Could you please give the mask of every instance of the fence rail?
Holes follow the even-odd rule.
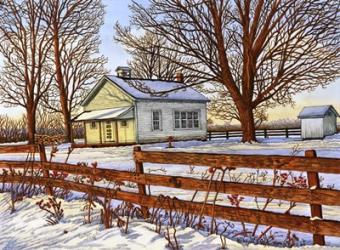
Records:
[[[0,154],[11,153],[25,153],[32,154],[34,157],[36,153],[39,154],[40,162],[42,163],[47,162],[47,159],[45,147],[43,144],[27,144],[25,145],[18,145],[4,146],[0,146]],[[48,185],[46,185],[45,191],[48,195],[52,195],[52,187]],[[43,171],[43,176],[47,178],[49,177],[49,173],[48,169]],[[27,162],[21,162],[21,166],[26,164],[25,163]],[[0,162],[0,167],[3,165],[1,161]],[[37,163],[33,163],[33,165],[35,164]],[[29,158],[26,159],[29,160]]]
[[[340,206],[340,190],[320,188],[318,173],[325,173],[340,174],[340,159],[323,158],[317,157],[315,151],[306,151],[305,157],[291,156],[232,155],[177,152],[160,152],[142,151],[140,147],[134,147],[134,158],[136,165],[136,172],[122,171],[87,167],[78,165],[42,161],[36,162],[0,161],[0,168],[20,169],[29,166],[30,168],[43,170],[45,176],[38,176],[0,175],[0,181],[4,183],[12,183],[21,182],[42,185],[48,187],[57,187],[80,192],[89,193],[93,195],[120,200],[141,205],[145,218],[148,214],[148,208],[157,207],[167,210],[175,208],[188,213],[196,214],[201,213],[207,216],[248,223],[265,225],[303,232],[313,233],[314,244],[325,245],[324,235],[340,237],[340,221],[322,219],[322,205]],[[244,168],[298,171],[307,173],[308,181],[308,188],[302,188],[282,186],[273,186],[258,184],[250,184],[213,180],[211,181],[189,177],[149,174],[143,172],[143,163],[162,164],[179,164],[212,167],[216,169],[225,169]],[[186,200],[172,199],[171,203],[160,203],[159,197],[147,193],[145,188],[150,185],[167,187],[187,190],[236,194],[247,196],[284,200],[309,204],[311,211],[311,216],[303,216],[238,207],[233,207],[201,202],[195,202]],[[87,184],[53,178],[48,175],[49,171],[59,171],[71,174],[104,179],[111,181],[127,181],[136,183],[138,187],[138,193],[124,191],[94,186]]]
[[[30,144],[28,144],[26,145],[7,146],[0,146],[0,154],[11,153],[39,153],[39,147],[38,145]]]
[[[260,129],[256,130],[256,136],[259,137],[269,138],[272,137],[284,137],[288,138],[291,136],[301,136],[301,130],[300,126],[295,128],[287,128],[267,129]],[[225,138],[223,139],[237,138],[242,137],[242,130],[222,130],[224,131],[218,130],[208,130],[207,135],[208,140]]]
[[[254,196],[264,198],[268,198],[285,200],[304,203],[309,203],[325,205],[333,205],[340,206],[340,199],[337,198],[340,196],[340,191],[320,188],[312,192],[308,189],[304,189],[291,187],[277,187],[255,184],[250,184],[230,182],[211,181],[198,179],[194,178],[177,176],[170,176],[151,174],[136,174],[135,172],[105,169],[101,169],[69,164],[57,163],[37,163],[32,164],[26,163],[30,168],[66,172],[70,174],[87,176],[105,179],[109,181],[127,181],[134,182],[141,185],[160,186],[183,189],[188,190],[207,191],[210,185],[210,191],[215,192],[231,194],[238,194],[248,196]],[[20,169],[24,167],[22,162],[0,161],[0,168]]]

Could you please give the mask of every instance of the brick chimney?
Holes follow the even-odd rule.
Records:
[[[184,76],[182,72],[176,72],[176,81],[182,83],[184,83]]]
[[[125,78],[131,78],[131,68],[124,66],[120,66],[118,67],[117,67],[115,71],[116,71],[118,77]]]

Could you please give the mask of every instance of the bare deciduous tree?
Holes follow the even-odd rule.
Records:
[[[0,51],[4,58],[4,64],[0,78],[1,82],[0,87],[1,102],[8,105],[18,105],[23,107],[26,111],[27,120],[28,138],[29,143],[33,143],[36,126],[36,114],[39,102],[50,86],[52,79],[52,73],[48,64],[48,58],[51,42],[46,31],[48,27],[42,21],[42,8],[46,2],[43,0],[39,1],[29,0],[20,1],[6,0],[0,4]]]
[[[71,115],[79,111],[78,109],[81,102],[83,100],[90,88],[96,81],[106,73],[104,66],[107,60],[103,56],[97,57],[93,57],[93,53],[97,53],[97,49],[98,45],[94,38],[90,40],[86,37],[78,41],[72,46],[66,46],[62,54],[62,69],[65,86],[65,90],[67,95],[67,117],[71,119]],[[44,101],[43,106],[47,108],[49,111],[62,113],[59,88],[57,84],[52,84],[47,95],[44,96]],[[71,120],[68,120],[67,125],[71,124]],[[65,119],[62,114],[63,121]],[[64,128],[66,126],[64,121]],[[66,130],[66,135],[68,134]]]
[[[185,76],[184,81],[185,83],[202,82],[202,79],[200,79],[198,73],[194,73],[182,68],[177,62],[182,62],[181,54],[175,50],[163,49],[166,45],[166,42],[164,38],[160,38],[154,34],[146,32],[142,37],[134,35],[129,27],[124,27],[116,23],[115,31],[116,30],[115,40],[123,45],[123,46],[132,57],[128,64],[132,71],[132,77],[144,79],[159,79],[171,81],[174,80],[176,73],[180,72]]]
[[[217,83],[212,83],[207,87],[201,88],[201,92],[208,94],[210,98],[210,103],[208,104],[208,108],[210,115],[219,120],[224,121],[231,124],[234,120],[240,122],[240,116],[236,106],[233,101],[233,100],[225,86],[221,84]],[[257,106],[254,110],[254,120],[256,128],[260,127],[263,122],[268,121],[268,116],[267,112],[268,108],[273,107],[270,103],[266,103]]]
[[[98,53],[99,41],[99,30],[103,22],[104,8],[100,0],[47,0],[48,4],[45,9],[45,22],[49,24],[49,32],[53,41],[53,46],[52,50],[56,84],[54,86],[58,91],[51,91],[57,94],[48,97],[46,103],[50,103],[49,107],[56,111],[61,110],[64,120],[65,136],[67,141],[72,141],[72,131],[71,118],[72,112],[79,103],[90,85],[99,77],[105,73],[104,65],[107,60],[102,56],[94,56]],[[59,99],[59,105],[54,106],[56,98]]]
[[[320,85],[324,86],[339,76],[339,43],[339,7],[340,3],[336,0],[320,0],[316,1],[304,0],[260,0],[256,1],[248,0],[149,0],[150,5],[146,7],[134,0],[131,6],[133,14],[131,23],[135,27],[156,35],[167,42],[162,46],[161,50],[169,50],[178,53],[183,60],[175,63],[192,72],[204,73],[205,77],[225,86],[237,110],[243,132],[243,141],[256,141],[255,131],[254,110],[260,106],[274,105],[292,102],[292,96],[299,92],[313,89]]]

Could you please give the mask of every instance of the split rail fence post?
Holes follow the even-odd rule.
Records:
[[[286,128],[285,129],[286,138],[289,138],[289,130],[290,129]]]
[[[38,144],[40,159],[40,161],[45,163],[47,162],[46,151],[45,146],[42,144]],[[53,195],[53,191],[52,187],[47,185],[45,188],[45,191],[47,195]],[[49,178],[49,171],[45,169],[43,171],[43,175],[45,178]]]
[[[136,146],[133,148],[134,154],[134,158],[135,162],[136,172],[137,175],[142,174],[144,174],[143,162],[137,160],[135,154],[136,152],[140,152],[142,151],[140,146]],[[144,184],[138,184],[138,188],[139,192],[140,195],[144,196],[148,195],[146,193],[146,188]],[[141,208],[143,216],[145,219],[149,217],[149,214],[148,207],[144,206],[141,206]]]
[[[229,131],[226,131],[226,139],[229,139]]]
[[[307,172],[308,184],[308,185],[312,193],[314,189],[315,190],[320,188],[320,185],[319,176],[317,172]],[[310,205],[311,211],[311,218],[317,217],[321,219],[323,218],[322,213],[322,206],[320,205],[312,204]],[[313,234],[313,243],[316,244],[321,245],[325,245],[325,235]],[[312,158],[316,158],[317,156],[316,151],[314,150],[307,150],[305,153],[305,157]]]

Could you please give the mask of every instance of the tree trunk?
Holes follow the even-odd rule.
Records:
[[[34,144],[35,142],[36,125],[35,114],[34,110],[27,108],[26,110],[27,120],[27,124],[28,142],[30,144]]]
[[[56,20],[54,20],[53,23],[54,28],[53,30],[54,34],[53,39],[53,43],[54,61],[56,73],[56,79],[59,90],[60,101],[61,109],[63,115],[64,121],[63,120],[64,126],[64,130],[65,138],[66,142],[72,142],[72,133],[71,118],[70,111],[68,105],[68,98],[67,89],[65,88],[61,62],[60,47],[58,33],[58,24]]]
[[[253,109],[249,107],[248,107],[240,110],[239,115],[240,116],[241,128],[243,133],[242,142],[255,142],[256,140],[255,125],[254,118]]]
[[[66,112],[63,114],[64,120],[64,128],[65,138],[66,142],[73,142],[72,129],[71,116],[70,112]]]
[[[56,75],[57,84],[59,89],[60,103],[64,121],[63,120],[64,125],[64,129],[65,137],[66,142],[72,142],[71,129],[71,119],[68,105],[67,94],[64,84],[63,78],[63,74],[61,68],[60,58],[59,47],[57,44],[54,49],[54,55],[55,59]]]

